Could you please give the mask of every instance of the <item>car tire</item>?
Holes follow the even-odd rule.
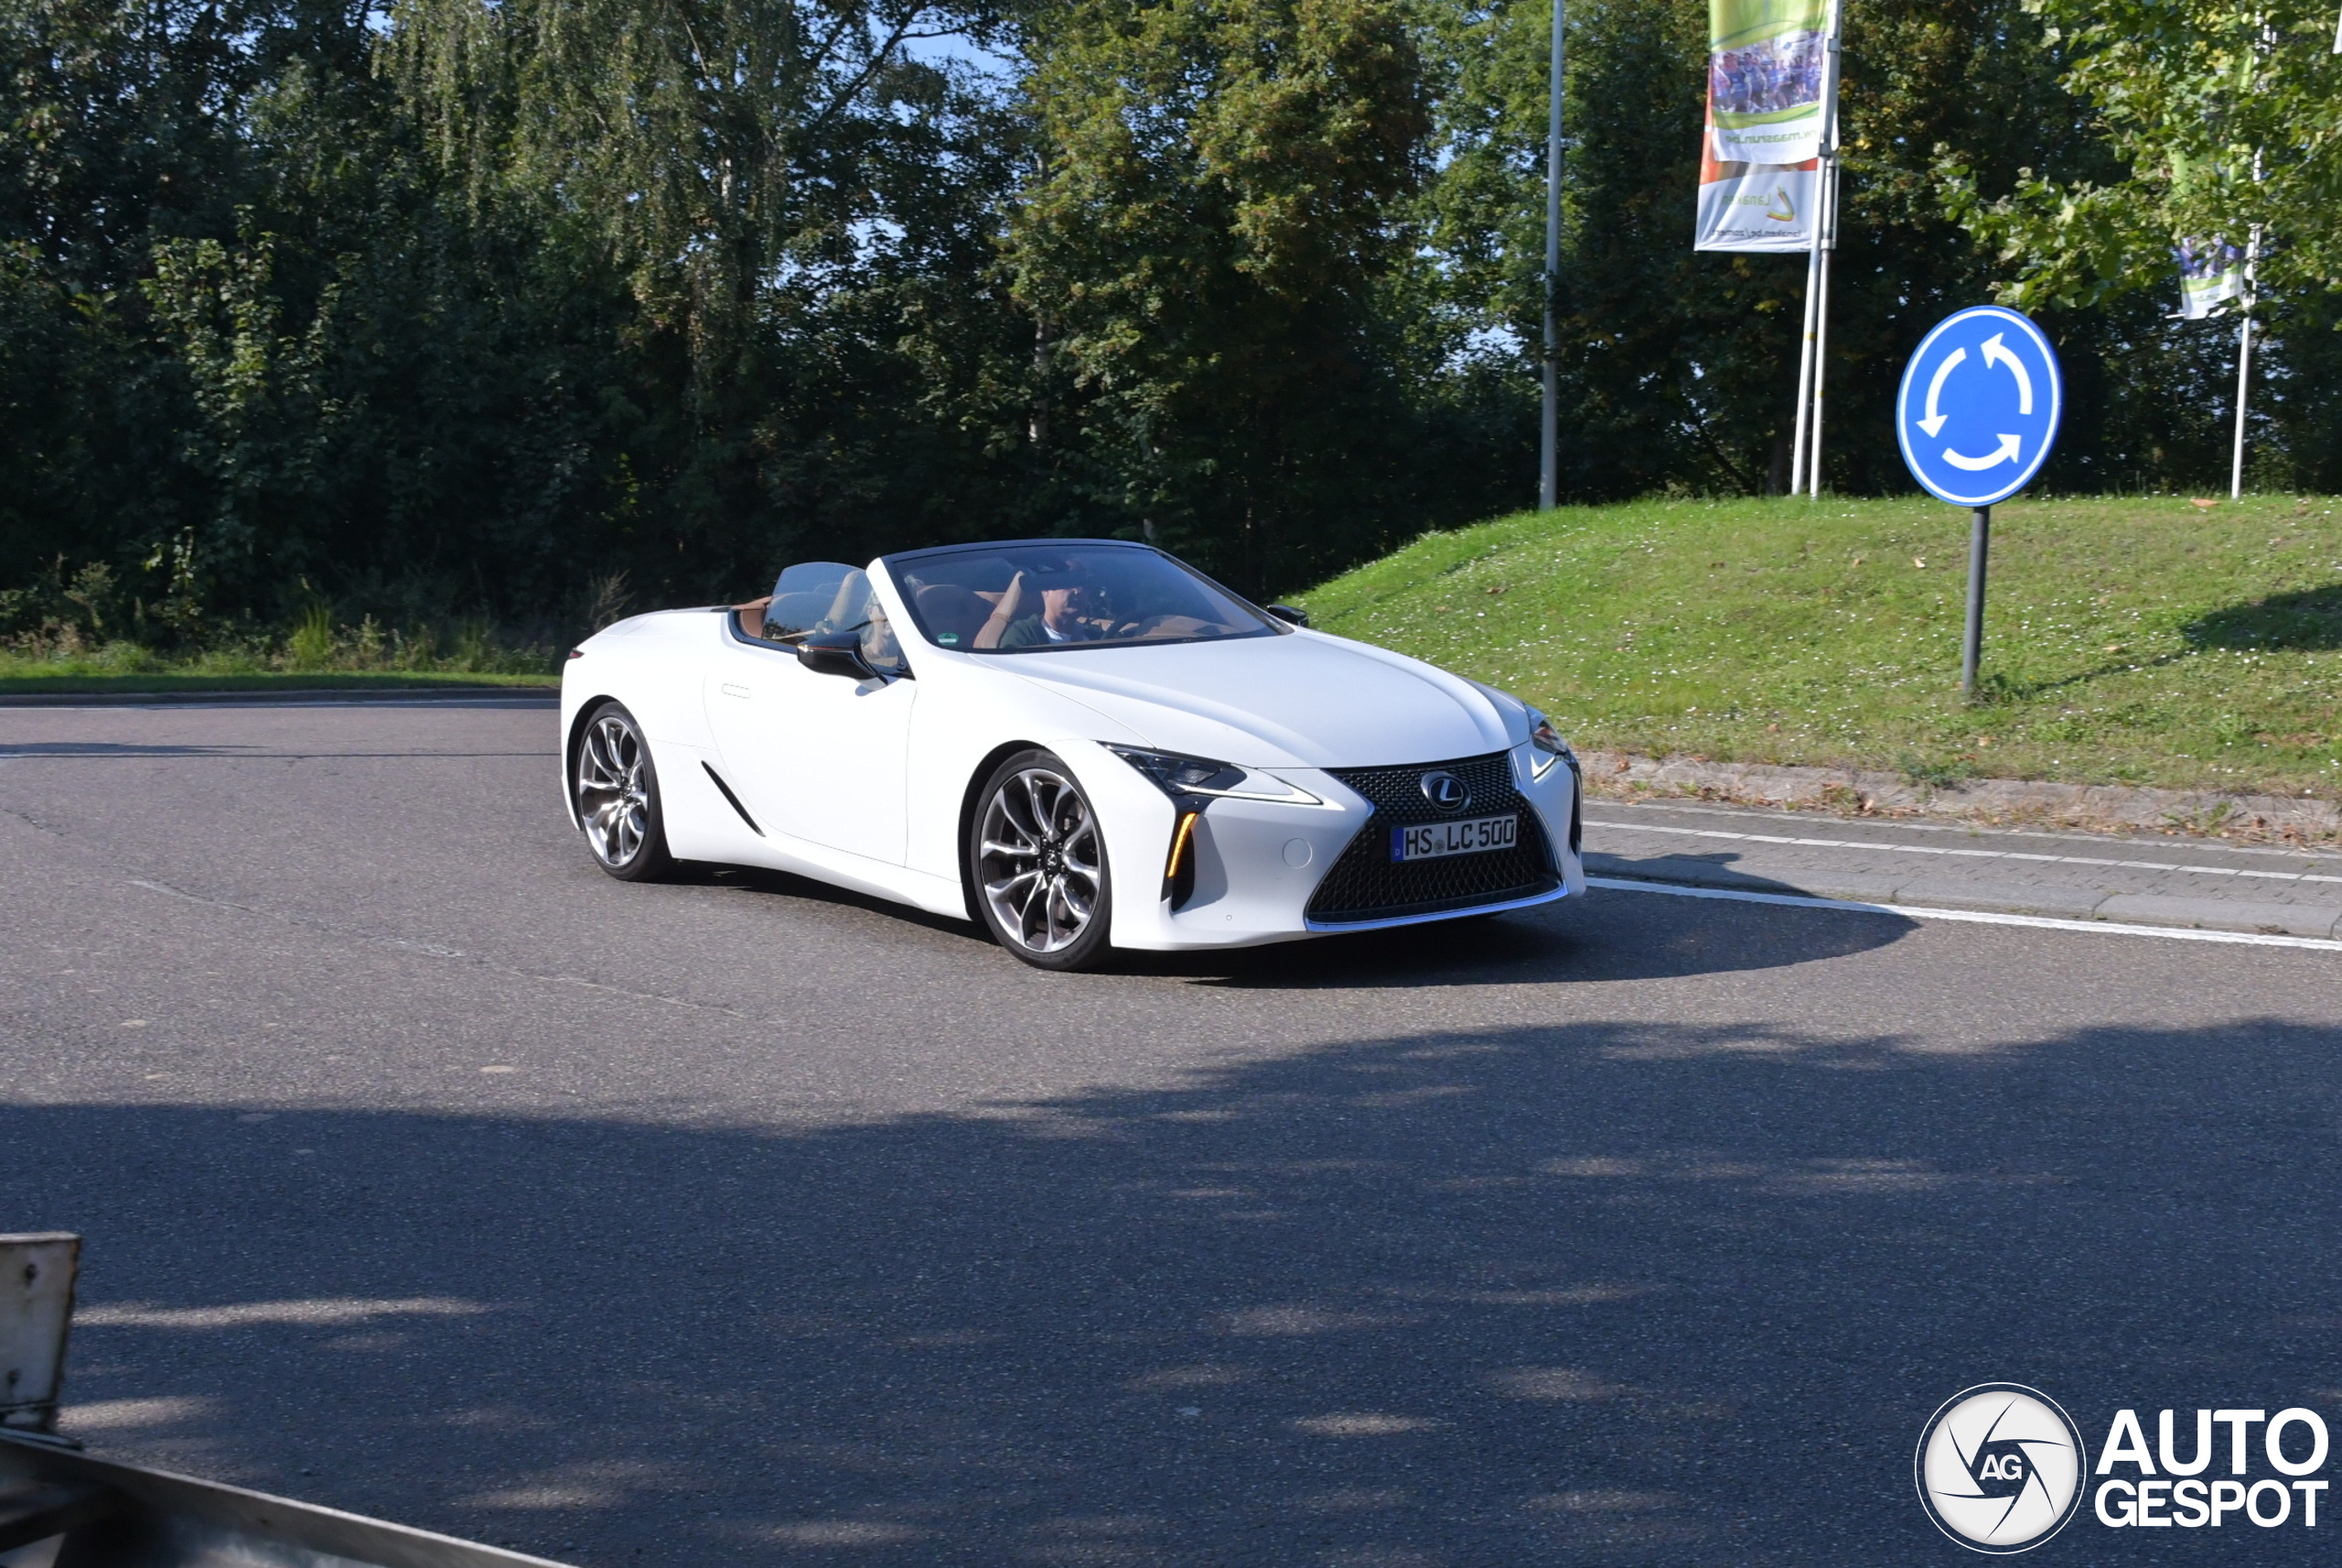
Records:
[[[569,764],[571,796],[584,836],[597,865],[611,876],[632,882],[654,881],[671,873],[674,865],[664,832],[662,803],[650,747],[637,721],[621,703],[608,700],[595,706],[581,727]]]
[[[966,855],[972,905],[996,940],[1015,956],[1035,967],[1064,972],[1094,967],[1110,950],[1111,876],[1101,827],[1094,808],[1064,761],[1047,750],[1030,749],[1007,757],[985,778],[971,816]]]

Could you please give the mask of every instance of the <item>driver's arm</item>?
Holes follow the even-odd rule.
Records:
[[[979,650],[1000,647],[1002,636],[1016,618],[1023,594],[1025,576],[1021,571],[1015,575],[984,623],[974,635],[972,645]]]

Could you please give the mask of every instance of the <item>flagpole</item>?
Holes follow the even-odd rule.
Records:
[[[1793,466],[1789,494],[1797,495],[1804,492],[1809,420],[1811,410],[1817,307],[1821,289],[1821,252],[1819,243],[1819,215],[1815,213],[1809,250],[1809,263],[1805,296],[1799,377],[1793,440]]]
[[[1826,364],[1831,251],[1834,248],[1839,146],[1838,113],[1842,0],[1830,0],[1825,47],[1821,141],[1816,172],[1819,195],[1813,216],[1813,252],[1819,266],[1809,266],[1820,287],[1813,313],[1811,399],[1811,456],[1807,467],[1810,494],[1818,498],[1821,490],[1823,415],[1826,395]]]
[[[1819,295],[1815,314],[1811,452],[1809,474],[1811,496],[1821,495],[1823,445],[1823,420],[1826,392],[1826,357],[1832,251],[1827,245],[1820,252]],[[1820,168],[1821,194],[1817,205],[1816,220],[1817,227],[1833,225],[1836,190],[1836,166],[1834,159],[1825,159]]]
[[[1556,306],[1561,243],[1563,103],[1564,0],[1552,0],[1549,88],[1542,379],[1541,425],[1540,509],[1550,511],[1558,506],[1558,335]]]
[[[2255,282],[2262,229],[2258,223],[2251,228],[2244,273],[2244,291],[2240,302],[2242,317],[2240,344],[2231,485],[2231,499],[2240,499],[2246,442]]]
[[[1827,263],[1824,243],[1825,219],[1831,203],[1830,181],[1835,138],[1838,39],[1842,20],[1842,0],[1831,0],[1827,15],[1821,112],[1822,125],[1816,162],[1816,193],[1810,214],[1808,266],[1798,400],[1794,428],[1791,495],[1810,490],[1819,495],[1820,414],[1821,367],[1820,350],[1826,335]]]

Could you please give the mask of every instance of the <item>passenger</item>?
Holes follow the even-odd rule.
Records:
[[[862,625],[861,651],[872,667],[883,672],[899,670],[903,662],[901,650],[889,618],[880,602],[873,596],[869,601],[867,619]]]

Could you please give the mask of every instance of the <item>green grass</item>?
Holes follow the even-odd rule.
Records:
[[[1994,510],[1982,689],[1973,704],[1958,693],[1970,514],[1932,500],[1657,500],[1520,516],[1430,536],[1298,597],[1319,628],[1404,651],[1510,690],[1546,708],[1579,746],[1735,761],[1877,768],[1938,785],[1982,776],[2342,796],[2342,503],[2332,498],[2259,497],[2201,510],[2186,498],[2016,501]]]
[[[412,689],[480,686],[555,688],[560,677],[552,675],[464,672],[330,673],[249,672],[210,674],[184,672],[126,674],[72,672],[24,674],[18,662],[0,659],[0,695],[124,693],[141,693]]]
[[[255,638],[225,642],[201,651],[171,656],[124,639],[92,646],[79,629],[18,637],[13,646],[0,646],[0,693],[138,693],[396,689],[456,685],[557,686],[559,655],[539,648],[511,648],[500,644],[482,623],[467,624],[444,650],[435,636],[386,638],[370,618],[356,628],[337,627],[320,608],[306,616],[281,639]]]

